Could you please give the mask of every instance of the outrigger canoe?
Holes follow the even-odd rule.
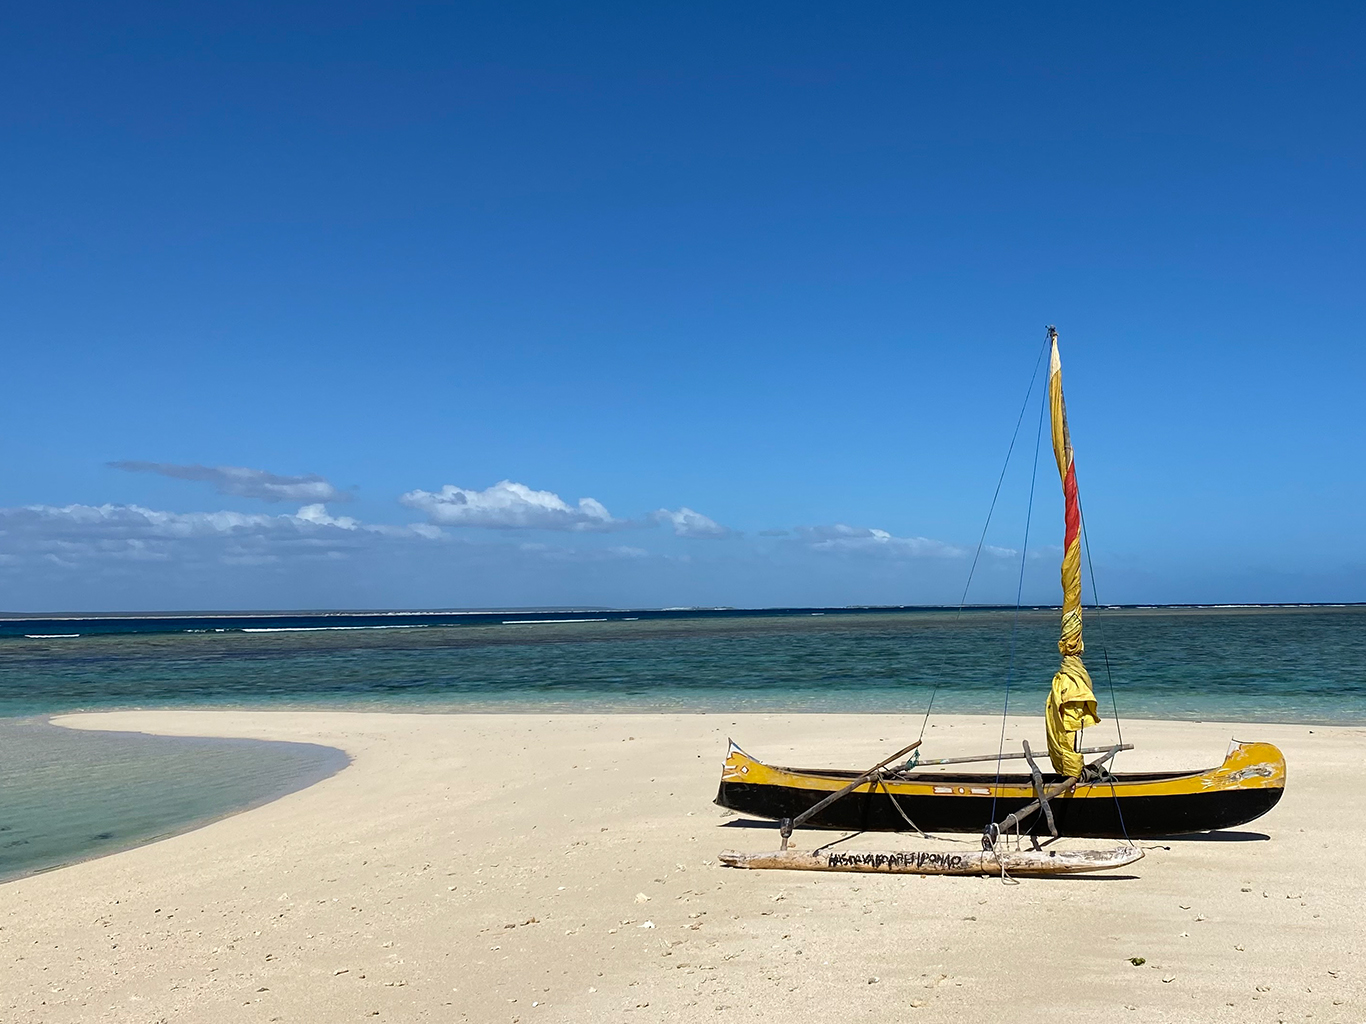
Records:
[[[1115,850],[1068,853],[1037,848],[1037,835],[1131,840],[1233,828],[1260,817],[1276,805],[1284,792],[1286,767],[1282,753],[1272,744],[1233,742],[1220,766],[1202,771],[1112,774],[1104,764],[1130,745],[1119,743],[1089,764],[1082,757],[1103,748],[1081,748],[1083,732],[1101,722],[1092,682],[1083,660],[1081,511],[1073,447],[1067,419],[1056,330],[1046,328],[1050,352],[1047,397],[1053,447],[1063,491],[1064,542],[1060,576],[1063,594],[1058,650],[1061,660],[1043,707],[1051,774],[1043,775],[1027,743],[1022,754],[1004,752],[887,767],[920,745],[919,740],[865,772],[776,767],[757,760],[730,742],[716,803],[742,813],[779,821],[782,846],[776,853],[753,855],[725,850],[721,862],[736,867],[958,874],[1000,869],[1004,873],[1056,874],[1109,869],[1137,861],[1143,851],[1132,844]],[[982,835],[983,852],[971,858],[959,851],[904,853],[821,851],[809,855],[788,848],[793,829],[804,825],[854,831],[976,832]],[[939,770],[947,763],[997,761],[991,774]],[[1035,836],[1035,849],[1011,849],[1007,840],[1013,832]],[[1028,760],[1030,773],[1000,773],[1001,760]]]
[[[1281,799],[1287,768],[1281,751],[1272,744],[1234,742],[1220,766],[1203,771],[1116,774],[1082,784],[1050,803],[1060,836],[1138,839],[1233,828],[1264,815]],[[976,832],[1031,803],[1037,796],[1031,775],[983,773],[947,773],[913,770],[888,773],[861,786],[806,821],[809,826],[833,829],[875,831]],[[746,815],[776,820],[794,818],[860,775],[857,771],[788,768],[769,765],[745,753],[731,741],[715,803]],[[1045,774],[1045,786],[1064,782],[1064,775]]]

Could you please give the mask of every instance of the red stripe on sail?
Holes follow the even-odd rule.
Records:
[[[1080,517],[1078,495],[1075,467],[1074,463],[1068,465],[1067,473],[1063,483],[1065,506],[1065,538],[1064,551],[1069,550],[1078,537],[1080,525]]]

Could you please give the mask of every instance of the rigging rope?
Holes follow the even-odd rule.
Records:
[[[955,623],[960,617],[966,603],[966,599],[984,544],[1004,480],[1035,383],[1039,375],[1039,369],[1049,348],[1049,339],[1046,338],[1034,365],[1030,380],[1010,442],[1003,466],[998,479],[984,524],[955,617]],[[923,740],[925,730],[942,680],[942,675],[936,679],[918,737]]]
[[[1046,394],[1045,401],[1041,402],[1033,464],[1023,543],[1021,550],[1020,570],[1017,586],[1017,594],[1011,634],[1009,659],[1005,681],[1005,692],[996,766],[996,774],[993,792],[991,816],[987,824],[989,829],[996,820],[996,810],[1000,785],[1002,757],[1004,749],[1004,735],[1007,725],[1011,681],[1015,660],[1019,618],[1030,528],[1037,475],[1038,456],[1041,441],[1044,412],[1048,405]]]
[[[1080,495],[1078,495],[1078,508],[1084,547],[1092,587],[1093,609],[1096,629],[1107,676],[1107,682],[1112,700],[1112,707],[1119,743],[1123,744],[1122,728],[1118,711],[1116,694],[1108,658],[1108,649],[1104,639],[1104,633],[1101,623],[1102,617],[1094,569],[1086,526],[1086,521]]]
[[[879,772],[876,780],[893,806],[910,827],[923,838],[927,839],[931,838],[909,817],[887,784],[884,774]]]
[[[1108,648],[1104,641],[1104,633],[1101,627],[1101,616],[1099,599],[1083,507],[1078,495],[1078,508],[1083,540],[1092,587],[1093,607],[1096,628],[1106,672],[1107,682],[1112,700],[1112,710],[1117,732],[1118,742],[1123,745],[1122,726],[1117,705],[1117,698],[1108,656]],[[1115,788],[1114,775],[1107,770],[1111,789],[1122,833],[1130,846],[1134,845],[1128,834],[1120,802]]]
[[[1003,467],[998,479],[969,572],[957,611],[957,616],[961,616],[970,586],[984,543],[1005,476],[1034,385],[1038,377],[1038,371],[1048,350],[1048,339],[1046,339],[1034,366],[1029,385],[1012,435]]]

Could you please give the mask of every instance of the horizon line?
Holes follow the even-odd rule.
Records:
[[[1034,604],[969,603],[965,604],[890,604],[734,606],[730,605],[659,606],[557,605],[426,608],[272,609],[203,609],[183,610],[0,612],[0,622],[59,621],[217,619],[272,618],[495,616],[507,614],[643,614],[676,616],[717,614],[894,612],[899,611],[968,611],[1059,610],[1062,605],[1050,603]],[[1093,610],[1238,609],[1352,608],[1366,606],[1366,601],[1283,602],[1146,602],[1087,604],[1082,607]]]

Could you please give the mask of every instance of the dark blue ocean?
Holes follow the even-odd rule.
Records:
[[[798,609],[749,611],[717,610],[49,618],[0,618],[0,880],[172,833],[319,779],[344,764],[333,751],[299,745],[92,735],[48,726],[43,716],[64,711],[156,707],[360,708],[414,711],[839,711],[924,713],[933,695],[936,711],[1000,713],[1008,694],[1013,713],[1039,713],[1057,661],[1055,609]],[[1343,607],[1088,609],[1087,656],[1103,717],[1366,724],[1366,606]]]

